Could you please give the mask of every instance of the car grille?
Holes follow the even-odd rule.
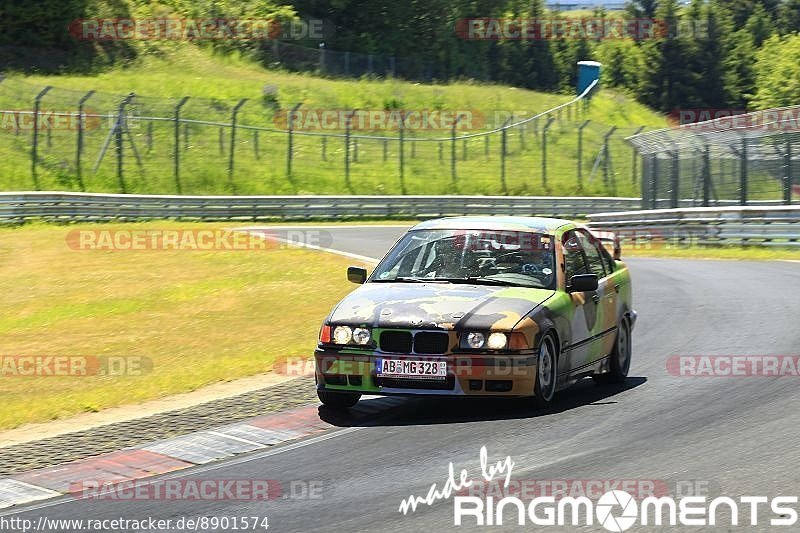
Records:
[[[402,331],[383,331],[380,336],[380,349],[385,352],[394,353],[411,353],[412,349],[412,336],[410,332]]]
[[[449,346],[449,335],[445,332],[418,332],[412,336],[412,333],[407,331],[390,331],[382,331],[379,339],[379,343],[381,351],[389,353],[398,353],[409,354],[413,353],[422,354],[443,354],[447,353]]]
[[[447,353],[449,341],[449,334],[442,332],[419,332],[414,337],[414,352],[420,354],[442,354]]]

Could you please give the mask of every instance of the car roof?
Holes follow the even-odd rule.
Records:
[[[551,233],[564,226],[576,227],[572,221],[562,219],[542,217],[506,216],[461,216],[459,217],[450,217],[428,220],[413,226],[410,231],[437,229],[466,229],[504,230],[527,231],[545,233]]]

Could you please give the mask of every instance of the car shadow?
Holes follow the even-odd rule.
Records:
[[[615,395],[640,386],[647,382],[647,377],[629,377],[623,384],[596,385],[591,379],[583,379],[569,388],[559,392],[553,405],[546,407],[538,407],[532,398],[427,397],[385,397],[361,400],[355,408],[347,411],[339,411],[320,405],[318,412],[321,420],[338,427],[394,426],[447,424],[493,420],[530,419],[561,413],[580,407],[616,404]]]

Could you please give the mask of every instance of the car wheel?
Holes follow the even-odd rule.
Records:
[[[537,403],[541,405],[551,405],[555,394],[557,373],[557,356],[556,343],[551,335],[545,335],[540,344],[537,360],[536,380],[534,390]]]
[[[346,409],[355,406],[361,397],[360,393],[320,390],[316,391],[320,400],[327,407],[334,409]]]
[[[631,334],[629,322],[627,318],[623,318],[619,326],[613,350],[609,357],[609,372],[602,374],[593,376],[595,381],[602,384],[611,383],[621,383],[625,382],[629,371],[631,360]]]

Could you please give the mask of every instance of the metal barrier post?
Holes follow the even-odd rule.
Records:
[[[173,154],[174,164],[173,173],[177,194],[182,194],[182,189],[180,179],[180,124],[180,115],[181,109],[189,99],[189,96],[184,96],[175,107],[173,121],[174,119],[174,139]]]
[[[542,130],[542,185],[545,191],[548,189],[547,176],[547,134],[552,124],[556,120],[552,117],[549,117],[546,124]]]
[[[710,203],[711,179],[711,170],[710,147],[705,145],[703,153],[703,171],[702,169],[703,177],[703,207],[709,207]]]
[[[586,119],[579,128],[578,131],[577,163],[577,170],[578,192],[581,192],[583,189],[583,130],[588,126],[591,121]]]
[[[94,90],[90,90],[78,101],[78,109],[76,158],[76,175],[81,191],[86,191],[82,177],[82,155],[84,140],[84,130],[85,126],[84,119],[84,104],[95,92]]]
[[[747,205],[748,189],[748,163],[747,142],[747,138],[742,138],[742,151],[740,157],[740,205]]]
[[[298,103],[290,110],[288,118],[287,143],[287,159],[286,174],[288,179],[291,179],[292,175],[293,151],[293,140],[294,118],[296,112],[303,103]],[[326,158],[323,154],[323,160]],[[323,146],[323,153],[325,149]]]
[[[353,109],[346,119],[345,138],[345,185],[348,190],[352,190],[350,180],[350,146],[351,128],[352,118],[359,109]]]
[[[670,193],[670,204],[672,209],[679,208],[680,190],[679,192],[680,180],[679,155],[678,150],[673,150],[672,153],[671,178]]]
[[[399,146],[398,156],[399,160],[399,177],[401,192],[401,194],[406,194],[406,191],[404,179],[404,142],[405,120],[407,116],[406,112],[401,112],[400,119],[400,123],[398,132],[399,134],[398,138]]]
[[[127,189],[124,179],[123,142],[124,124],[125,118],[124,116],[125,108],[134,98],[134,93],[131,93],[122,100],[118,108],[118,112],[114,128],[117,165],[117,176],[120,187],[122,193],[126,193]]]
[[[785,160],[784,187],[784,205],[792,205],[793,176],[792,161],[792,144],[789,136],[787,136],[784,156]]]
[[[236,132],[237,118],[240,108],[249,100],[245,98],[239,101],[232,111],[231,120],[231,128],[230,143],[228,169],[228,180],[233,190],[234,188],[233,179],[235,159],[235,150]]]
[[[636,149],[632,147],[632,178],[631,183],[635,185],[636,183],[638,171],[637,167],[638,163],[638,153]],[[640,134],[645,128],[645,126],[641,126],[635,131],[634,135]]]
[[[505,122],[502,127],[501,132],[501,149],[500,153],[501,159],[501,185],[503,194],[508,194],[506,179],[507,134],[507,127],[512,118],[508,118]]]
[[[451,129],[451,178],[452,184],[455,188],[457,182],[456,159],[456,129],[458,123],[464,115],[460,113],[456,118],[453,123]]]
[[[40,190],[37,172],[39,124],[38,118],[40,110],[41,99],[52,89],[52,86],[47,86],[39,92],[35,98],[34,102],[33,125],[33,136],[31,156],[31,173],[34,184],[35,190]]]

